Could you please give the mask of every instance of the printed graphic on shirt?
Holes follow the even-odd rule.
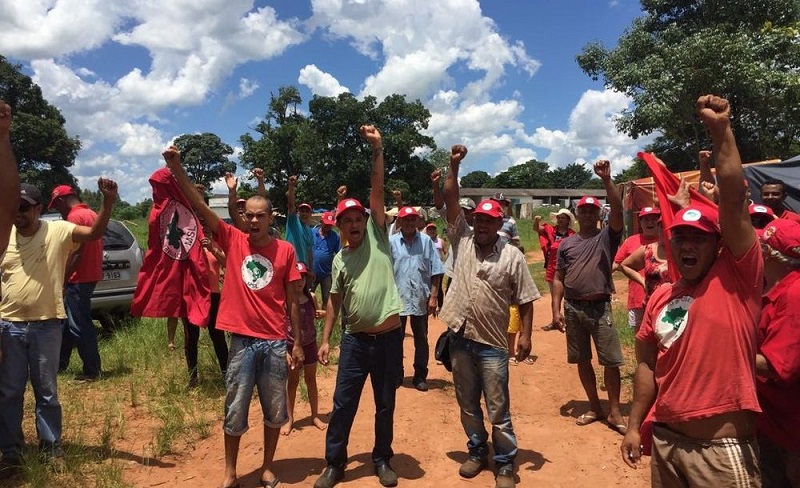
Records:
[[[198,230],[198,223],[192,211],[176,200],[171,200],[159,216],[159,228],[162,239],[162,251],[172,259],[181,261],[188,259],[189,253],[197,240]]]
[[[243,261],[241,268],[241,274],[243,281],[248,288],[252,290],[260,290],[269,284],[272,280],[274,271],[273,264],[265,257],[259,254],[248,255]]]
[[[658,315],[655,321],[654,326],[655,333],[658,338],[661,345],[665,348],[669,348],[683,333],[689,318],[689,308],[695,297],[687,296],[683,296],[672,300],[664,307]]]

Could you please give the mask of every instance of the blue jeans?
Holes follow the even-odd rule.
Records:
[[[66,286],[66,309],[68,318],[64,321],[62,342],[59,363],[59,370],[63,371],[68,367],[73,348],[77,347],[78,353],[83,363],[83,376],[96,377],[101,373],[101,361],[99,353],[96,332],[91,315],[91,299],[96,283],[71,283]]]
[[[414,375],[411,382],[415,385],[420,382],[427,380],[428,371],[429,351],[430,348],[428,340],[428,315],[420,316],[400,316],[401,326],[405,335],[407,319],[410,319],[411,328],[413,336],[414,348],[414,360],[413,364],[414,370]],[[403,381],[401,376],[400,381]]]
[[[453,378],[457,401],[461,411],[461,422],[468,439],[467,445],[470,456],[488,458],[488,434],[484,426],[483,415],[480,403],[481,394],[483,395],[492,429],[492,442],[495,453],[494,457],[495,465],[499,467],[513,463],[517,454],[517,441],[511,421],[508,379],[508,365],[509,355],[507,350],[496,348],[464,338],[462,333],[451,336],[450,347]]]
[[[367,376],[370,376],[376,409],[375,420],[375,441],[372,453],[372,462],[377,466],[389,462],[394,453],[391,447],[393,439],[393,419],[396,395],[396,383],[402,364],[402,328],[398,328],[379,335],[371,335],[363,333],[342,335],[339,362],[333,401],[333,408],[326,436],[326,461],[328,465],[343,468],[347,461],[347,447],[351,430]]]
[[[35,416],[40,448],[45,451],[60,451],[62,428],[62,412],[57,393],[57,383],[58,361],[62,335],[60,318],[41,321],[21,322],[0,321],[0,337],[2,353],[2,362],[0,362],[0,450],[5,458],[12,460],[20,460],[24,443],[22,427],[24,393],[29,376],[31,381],[35,398]]]
[[[226,392],[223,431],[230,436],[242,436],[248,429],[249,408],[254,387],[258,386],[258,393],[265,425],[271,428],[277,428],[288,422],[287,403],[287,389],[288,373],[286,340],[266,340],[233,334],[229,354],[229,361],[226,377]]]

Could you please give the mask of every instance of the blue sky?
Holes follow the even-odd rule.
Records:
[[[610,158],[615,172],[624,169],[647,140],[634,141],[616,131],[613,118],[630,104],[623,94],[608,91],[581,72],[574,59],[586,42],[599,41],[610,47],[641,12],[639,1],[627,0],[490,0],[171,0],[157,3],[150,0],[12,0],[0,9],[0,53],[17,63],[40,85],[46,98],[64,113],[70,135],[79,135],[84,143],[73,170],[82,187],[91,188],[100,174],[118,180],[123,198],[133,204],[151,193],[146,177],[163,163],[159,152],[174,138],[184,133],[213,132],[238,150],[238,137],[265,114],[270,94],[283,85],[297,85],[305,102],[314,94],[332,96],[347,90],[358,96],[400,93],[422,100],[432,113],[429,131],[441,148],[464,142],[471,151],[461,171],[484,170],[492,174],[535,157],[556,167]]]

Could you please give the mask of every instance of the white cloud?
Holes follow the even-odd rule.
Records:
[[[261,86],[256,80],[252,80],[245,78],[241,78],[239,84],[239,93],[238,95],[239,99],[244,99],[252,95]]]
[[[351,92],[348,88],[340,84],[338,80],[332,75],[321,70],[314,64],[304,66],[300,71],[298,79],[298,83],[306,86],[316,95],[327,97],[334,97],[346,92]]]

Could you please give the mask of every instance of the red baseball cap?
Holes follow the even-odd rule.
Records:
[[[397,218],[415,217],[419,217],[420,216],[419,212],[413,207],[407,206],[400,209],[397,215]]]
[[[298,262],[296,266],[300,274],[307,274],[308,272],[307,266],[303,263],[302,262]]]
[[[583,196],[579,201],[579,202],[577,206],[578,207],[586,205],[590,205],[594,206],[599,209],[601,206],[599,201],[597,198],[590,196]]]
[[[786,219],[776,219],[765,227],[760,236],[761,241],[765,243],[775,250],[787,257],[796,259],[800,258],[800,223]]]
[[[426,229],[431,228],[432,228],[436,229],[437,227],[435,223],[431,222],[425,226]]]
[[[479,203],[473,212],[473,214],[483,214],[495,218],[501,217],[500,218],[504,217],[504,213],[502,208],[500,204],[497,200],[491,199],[487,199],[489,200],[484,200]]]
[[[748,209],[749,215],[766,215],[775,219],[776,217],[773,210],[769,207],[759,204],[749,204]]]
[[[335,225],[336,220],[332,212],[325,212],[322,214],[321,221],[322,223],[328,225]]]
[[[660,216],[661,214],[660,210],[658,208],[652,207],[643,207],[639,212],[637,217],[641,218],[648,215],[655,215]]]
[[[720,234],[718,213],[712,209],[701,207],[689,207],[681,210],[676,214],[671,225],[666,230],[673,230],[679,227],[692,227],[705,232]]]
[[[335,217],[337,221],[345,211],[352,210],[358,210],[366,215],[366,210],[364,206],[356,199],[350,198],[342,200],[337,205]]]
[[[298,206],[298,210],[302,208],[307,208],[310,212],[312,209],[312,208],[310,204],[306,203],[302,203]]]
[[[52,190],[51,196],[51,200],[48,206],[48,210],[54,208],[56,201],[58,198],[70,195],[76,195],[75,190],[71,186],[67,185],[59,185]]]

